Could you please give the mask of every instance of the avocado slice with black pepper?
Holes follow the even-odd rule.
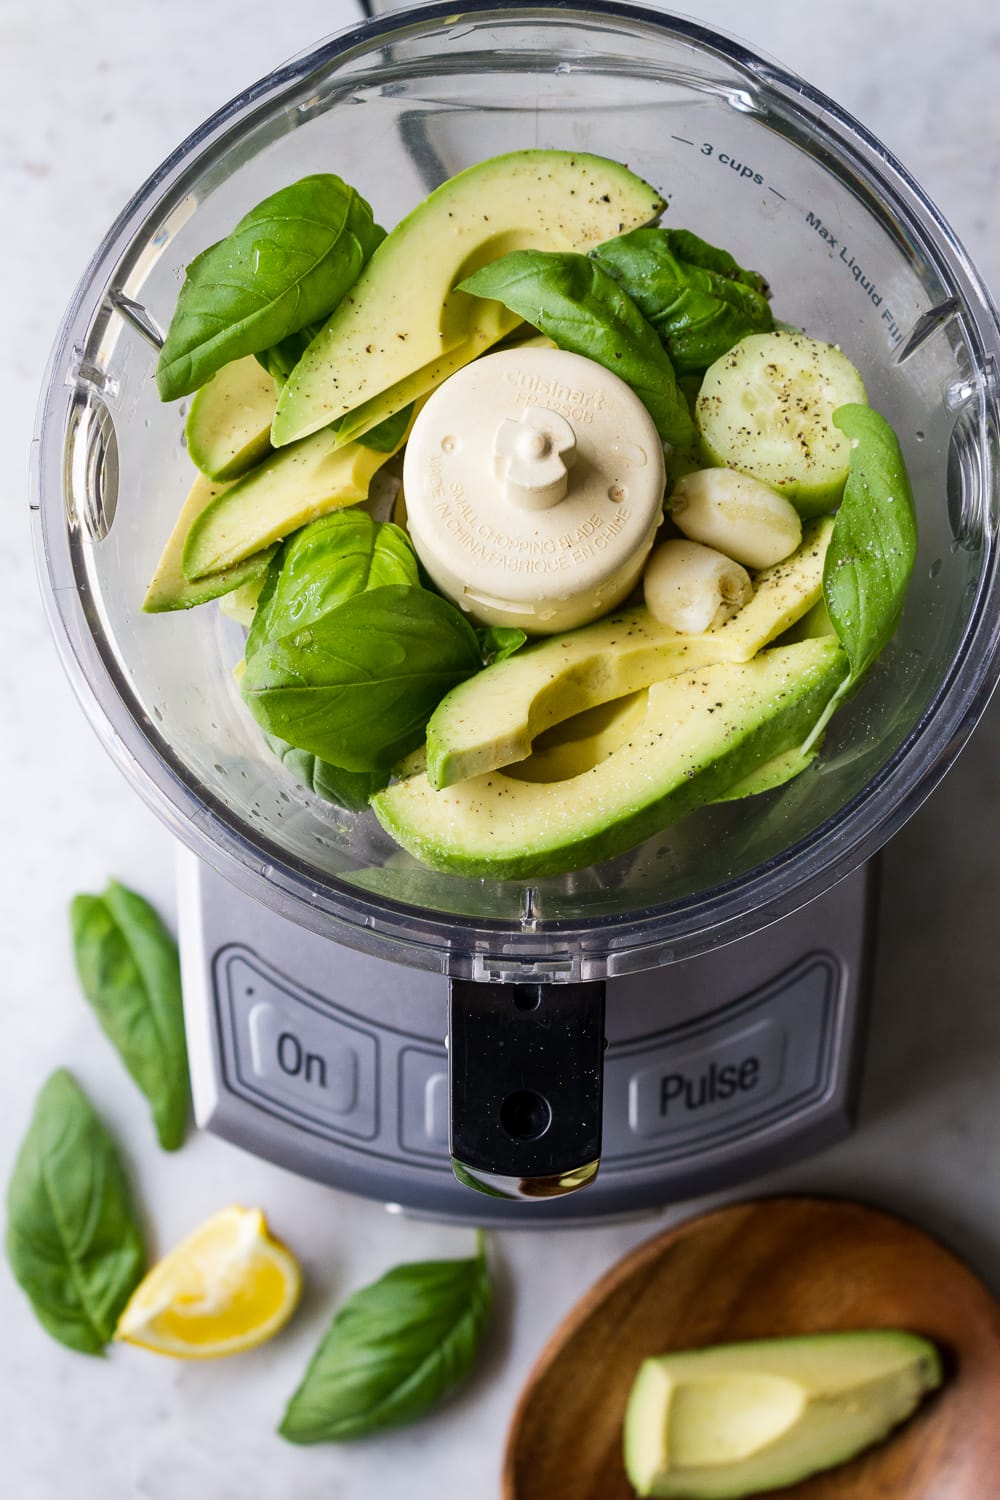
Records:
[[[608,859],[644,841],[692,809],[713,800],[765,762],[804,741],[847,673],[847,660],[837,641],[827,638],[763,650],[750,662],[720,662],[655,681],[646,691],[645,712],[626,740],[592,767],[565,780],[541,782],[496,769],[437,791],[418,760],[402,768],[402,779],[373,798],[372,806],[382,826],[400,845],[432,868],[475,878],[526,879],[563,873]]]
[[[448,179],[401,221],[376,250],[355,283],[291,373],[279,397],[271,434],[276,446],[302,438],[366,402],[471,337],[482,308],[481,300],[455,289],[459,282],[490,261],[517,249],[583,250],[657,219],[665,204],[654,188],[620,164],[591,154],[545,149],[527,149],[487,159]],[[506,332],[521,321],[505,310]]]

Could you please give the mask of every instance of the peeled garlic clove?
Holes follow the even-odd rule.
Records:
[[[802,533],[801,521],[797,511],[788,499],[757,479],[730,469],[713,468],[689,473],[678,480],[669,501],[669,516],[686,537],[717,549],[736,561],[754,569],[769,567],[789,556],[800,545]]]
[[[651,554],[643,575],[645,604],[654,618],[683,634],[699,634],[723,624],[740,610],[753,596],[752,583],[745,569],[730,558],[709,547],[688,540],[669,540],[660,544]]]

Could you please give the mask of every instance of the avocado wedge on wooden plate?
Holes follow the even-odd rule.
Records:
[[[929,1235],[890,1215],[854,1202],[816,1198],[773,1198],[731,1206],[675,1227],[638,1247],[602,1278],[554,1333],[526,1382],[510,1428],[503,1475],[502,1500],[631,1500],[637,1493],[628,1475],[657,1483],[645,1493],[691,1497],[775,1494],[786,1500],[983,1500],[994,1493],[1000,1460],[1000,1304],[958,1259]],[[841,1395],[817,1405],[826,1455],[799,1443],[810,1418],[802,1387],[822,1379],[824,1365],[841,1384]],[[875,1443],[842,1462],[837,1459],[839,1415],[857,1432],[859,1420],[871,1417]],[[664,1473],[662,1441],[672,1429],[690,1469],[674,1480]],[[725,1366],[723,1381],[710,1368],[713,1390],[692,1380],[697,1363],[684,1355],[698,1349],[715,1351],[708,1363]],[[754,1388],[747,1344],[765,1339],[768,1368]],[[684,1399],[658,1430],[668,1376]],[[635,1452],[637,1403],[652,1419]],[[729,1381],[733,1359],[721,1346],[738,1346],[739,1380]],[[717,1437],[706,1446],[706,1415],[716,1422]],[[726,1402],[735,1390],[741,1410],[726,1416]],[[756,1488],[746,1488],[739,1468],[756,1473]],[[776,1383],[784,1386],[781,1412],[772,1399]],[[798,1443],[799,1469],[783,1460]],[[687,1438],[676,1424],[694,1418]],[[673,1355],[660,1370],[646,1362]],[[622,1438],[631,1427],[632,1454]],[[844,1378],[855,1388],[845,1397]],[[771,1426],[762,1436],[761,1415]]]

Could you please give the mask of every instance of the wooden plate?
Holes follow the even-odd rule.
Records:
[[[514,1415],[504,1464],[503,1500],[635,1500],[621,1458],[622,1421],[627,1397],[640,1362],[651,1354],[726,1341],[851,1329],[898,1327],[927,1335],[941,1347],[949,1374],[946,1383],[888,1442],[851,1462],[776,1493],[789,1500],[987,1500],[1000,1494],[1000,1306],[962,1263],[931,1237],[890,1215],[852,1202],[801,1198],[774,1198],[726,1208],[664,1233],[633,1251],[599,1281],[558,1329],[533,1368]]]

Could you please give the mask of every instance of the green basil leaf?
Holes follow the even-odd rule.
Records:
[[[393,585],[417,585],[419,581],[417,561],[407,535],[391,522],[377,523],[363,510],[348,507],[308,524],[287,540],[271,565],[268,580],[260,596],[244,654],[249,662],[263,640],[271,640],[308,626],[349,599],[368,590]]]
[[[268,348],[257,352],[255,356],[258,362],[273,378],[279,393],[294,368],[323,325],[319,323],[311,323],[284,338]]]
[[[671,361],[657,334],[631,298],[597,262],[582,254],[538,251],[515,251],[492,261],[459,284],[461,290],[480,297],[497,300],[552,339],[561,348],[592,359],[625,380],[647,408],[663,441],[680,447],[694,439],[694,426],[686,401],[679,390]]]
[[[300,1444],[346,1440],[415,1420],[449,1395],[470,1373],[492,1302],[492,1286],[481,1241],[478,1255],[467,1260],[435,1261],[399,1265],[379,1280],[355,1293],[334,1317],[284,1415],[278,1432],[289,1441]]]
[[[915,559],[917,544],[916,516],[911,487],[899,443],[891,426],[873,408],[852,402],[834,410],[832,422],[852,440],[849,474],[824,561],[823,594],[829,618],[848,660],[849,670],[801,749],[804,755],[814,748],[839,705],[854,691],[891,637],[899,621]]]
[[[383,770],[421,743],[427,719],[448,691],[480,668],[481,661],[476,633],[456,608],[429,590],[398,585],[377,588],[350,598],[303,627],[277,638],[260,642],[248,658],[240,686],[245,700],[263,730],[334,765],[357,771]]]
[[[364,772],[348,771],[330,764],[271,735],[264,735],[269,747],[298,781],[317,796],[347,810],[359,812],[368,807],[371,796],[388,785],[389,772]]]
[[[398,446],[405,434],[413,413],[413,403],[411,402],[369,429],[355,440],[363,446],[378,452],[392,453]]]
[[[72,900],[70,914],[76,968],[85,995],[133,1079],[149,1101],[161,1147],[174,1150],[183,1142],[189,1110],[189,1082],[177,945],[152,907],[141,896],[112,881],[102,896],[78,895]]]
[[[851,440],[850,468],[843,499],[835,517],[832,535],[825,559],[823,585],[826,606],[839,639],[849,659],[852,685],[860,680],[888,642],[898,624],[916,555],[917,533],[913,497],[901,449],[892,427],[872,407],[851,403],[833,412],[833,424]]]
[[[7,1195],[6,1251],[13,1274],[30,1299],[38,1320],[57,1340],[80,1352],[98,1355],[113,1336],[118,1317],[143,1274],[145,1255],[140,1228],[116,1145],[79,1086],[65,1069],[52,1074],[39,1094],[30,1126],[16,1160]]]
[[[519,650],[527,641],[527,634],[519,628],[498,626],[491,626],[476,629],[484,665],[491,665],[501,662]]]
[[[253,208],[226,238],[209,247],[189,265],[159,359],[156,375],[161,400],[172,400],[194,390],[227,362],[267,349],[333,312],[385,234],[373,221],[370,207],[353,188],[332,174],[316,174],[283,188]]]
[[[702,373],[744,336],[773,329],[773,317],[758,273],[743,271],[727,252],[707,244],[689,232],[654,228],[635,230],[595,248],[590,255],[623,287],[662,339],[679,376]]]
[[[731,254],[722,248],[711,245],[689,230],[678,228],[667,228],[662,231],[669,247],[679,260],[690,266],[699,267],[743,284],[766,297],[769,293],[769,287],[765,278],[757,271],[742,268]]]

